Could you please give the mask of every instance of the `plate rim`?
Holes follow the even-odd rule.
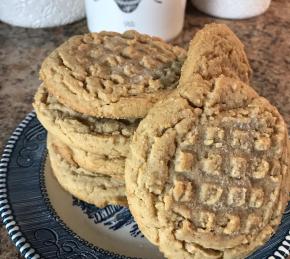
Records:
[[[9,164],[12,153],[13,155],[14,148],[17,142],[23,131],[28,125],[36,116],[35,111],[30,111],[25,117],[17,126],[13,131],[9,138],[4,146],[0,161],[0,215],[3,226],[6,228],[8,235],[10,239],[13,243],[22,256],[27,259],[37,259],[41,257],[31,245],[27,239],[26,241],[24,234],[20,231],[20,227],[15,218],[12,212],[10,203],[9,202],[9,192],[7,188],[7,176],[9,172]],[[54,210],[51,204],[47,195],[44,195],[45,203],[48,209],[54,218],[56,218],[61,221],[60,224],[76,238],[90,248],[94,250],[96,248],[107,252],[107,250],[97,247],[80,237],[63,222],[61,218],[57,214]],[[289,255],[290,251],[290,246],[286,246],[283,244],[288,243],[289,245],[290,237],[290,228],[288,234],[284,236],[284,239],[280,241],[280,244],[274,252],[267,259],[275,259],[275,256],[286,259],[286,257],[279,252],[283,252]],[[42,170],[44,170],[45,164],[44,162],[42,165]],[[47,192],[43,192],[43,186],[41,185],[42,194]],[[109,253],[119,256],[119,255],[109,251]],[[46,158],[47,150],[44,155]],[[126,258],[131,258],[129,257],[123,257]]]
[[[7,178],[9,162],[15,146],[20,136],[23,131],[27,126],[32,119],[36,117],[36,114],[33,112],[29,112],[26,116],[18,125],[8,139],[7,143],[4,147],[0,162],[0,211],[1,215],[2,223],[5,227],[8,233],[9,238],[13,242],[17,249],[20,254],[26,258],[34,259],[41,258],[41,257],[35,250],[31,245],[25,238],[23,234],[20,230],[20,228],[13,215],[10,204],[8,200],[9,196],[7,186]],[[27,247],[29,249],[27,252]]]

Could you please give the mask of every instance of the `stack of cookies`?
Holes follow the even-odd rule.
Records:
[[[38,118],[48,132],[47,142],[52,169],[58,181],[62,187],[73,195],[87,202],[101,207],[111,204],[127,205],[125,191],[124,174],[125,160],[129,152],[129,145],[133,134],[139,123],[140,119],[144,117],[153,104],[167,95],[177,86],[182,65],[186,56],[185,51],[178,47],[174,47],[159,39],[140,34],[134,31],[128,31],[122,34],[110,32],[94,33],[72,37],[49,55],[43,63],[40,72],[40,77],[43,82],[36,93],[34,105]]]
[[[242,43],[225,25],[212,24],[199,31],[190,44],[186,59],[184,50],[169,45],[157,39],[130,31],[123,34],[105,32],[74,37],[54,51],[44,62],[40,73],[43,83],[36,94],[34,106],[40,121],[48,131],[48,148],[53,171],[60,184],[69,192],[80,199],[99,206],[114,204],[128,205],[142,233],[170,259],[233,259],[244,258],[265,243],[274,232],[279,224],[288,199],[289,164],[288,135],[286,126],[279,112],[264,98],[258,95],[249,85],[251,70]]]

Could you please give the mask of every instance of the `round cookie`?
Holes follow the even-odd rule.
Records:
[[[126,157],[129,151],[129,145],[131,137],[139,122],[138,120],[128,121],[130,120],[124,120],[102,119],[83,115],[79,113],[75,112],[59,103],[54,96],[50,95],[43,84],[42,84],[37,91],[33,106],[36,112],[38,118],[47,131],[56,136],[64,143],[71,147],[75,147],[95,154],[105,155],[111,157],[115,157],[122,158]]]
[[[131,152],[126,162],[125,179],[129,207],[143,234],[153,243],[157,245],[167,258],[212,258],[244,258],[266,242],[274,232],[280,221],[288,199],[287,183],[289,176],[287,157],[287,129],[282,118],[276,109],[265,99],[259,96],[252,88],[238,80],[222,76],[215,80],[206,81],[199,77],[195,78],[191,94],[180,95],[180,88],[170,97],[156,104],[137,128],[131,143]],[[201,108],[194,105],[196,95],[200,97]],[[204,87],[209,91],[203,95],[194,94]]]
[[[56,137],[48,133],[47,141],[50,145],[54,145],[54,147],[60,155],[76,167],[80,167],[86,170],[96,173],[110,176],[115,179],[119,179],[124,180],[124,176],[125,158],[107,158],[109,157],[99,155],[84,151],[83,150],[67,146],[67,145],[62,142]]]
[[[207,25],[202,29],[197,32],[190,44],[187,58],[182,69],[182,74],[180,80],[180,85],[184,85],[188,80],[190,83],[192,75],[196,73],[201,75],[203,79],[210,80],[221,75],[238,79],[248,84],[252,73],[243,45],[236,35],[225,25],[212,23]]]
[[[110,32],[91,33],[72,37],[55,50],[44,60],[40,72],[40,77],[45,83],[49,92],[55,96],[60,102],[78,112],[92,116],[110,118],[143,118],[154,103],[165,96],[176,87],[180,76],[180,70],[186,55],[185,50],[170,45],[157,38],[140,34],[135,31],[128,31],[122,34]]]
[[[48,148],[51,165],[53,172],[60,185],[68,192],[74,196],[84,201],[97,206],[98,207],[104,207],[110,204],[122,205],[126,206],[127,202],[125,194],[125,186],[122,180],[113,179],[112,177],[99,174],[93,173],[81,168],[76,167],[60,155],[54,145],[49,143]]]

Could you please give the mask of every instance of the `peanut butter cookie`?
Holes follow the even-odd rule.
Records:
[[[128,31],[122,34],[111,32],[92,33],[80,36],[74,36],[51,53],[43,63],[40,72],[40,77],[45,83],[49,92],[55,96],[60,102],[76,111],[87,115],[110,118],[143,118],[155,102],[167,95],[170,91],[176,87],[180,76],[180,70],[187,53],[181,48],[172,46],[157,38],[140,34],[135,31]]]
[[[72,163],[74,161],[67,160],[67,157],[62,157],[58,149],[52,143],[48,142],[48,148],[51,165],[54,174],[60,185],[67,191],[74,196],[84,201],[97,206],[98,207],[102,207],[106,206],[110,204],[127,205],[127,202],[125,194],[125,186],[124,181],[115,179],[109,176],[104,175],[91,172],[76,166]]]
[[[197,32],[190,44],[187,59],[182,69],[182,73],[180,85],[184,85],[188,81],[192,81],[192,74],[199,74],[204,79],[210,80],[219,76],[222,75],[239,79],[248,84],[251,74],[251,69],[243,45],[236,35],[225,25],[212,23],[207,25],[201,30]]]
[[[111,158],[84,151],[80,149],[69,147],[56,137],[48,133],[47,142],[52,144],[55,148],[59,154],[76,167],[80,167],[86,170],[100,174],[108,175],[115,179],[120,179],[124,180],[124,176],[125,158]]]
[[[132,140],[130,157],[126,160],[125,179],[129,207],[143,234],[153,243],[157,245],[167,258],[173,259],[178,258],[222,258],[233,259],[244,258],[266,242],[274,232],[280,221],[288,199],[288,191],[287,182],[289,178],[287,140],[287,129],[282,118],[276,109],[267,100],[260,96],[250,87],[239,80],[223,76],[216,79],[206,80],[199,75],[191,77],[192,87],[183,89],[182,85],[168,98],[155,105],[138,127]],[[197,96],[199,105],[195,105]]]
[[[52,134],[56,136],[68,146],[77,148],[89,152],[110,157],[115,157],[122,158],[126,157],[129,151],[129,145],[131,137],[139,122],[138,120],[124,120],[102,119],[83,115],[72,110],[59,103],[55,97],[49,94],[42,83],[35,96],[35,100],[33,106],[42,125]]]

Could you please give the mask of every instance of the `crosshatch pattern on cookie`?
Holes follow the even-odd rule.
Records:
[[[237,234],[237,231],[244,232],[250,227],[246,225],[247,217],[242,215],[238,217],[240,206],[245,210],[252,211],[272,202],[269,199],[269,194],[265,193],[263,186],[265,179],[270,177],[270,164],[267,160],[269,155],[267,152],[271,152],[267,139],[265,142],[263,128],[251,128],[250,124],[247,129],[241,128],[245,125],[237,125],[231,127],[225,123],[226,119],[221,123],[220,117],[224,118],[228,116],[228,120],[234,121],[235,117],[234,114],[225,113],[216,117],[212,117],[205,123],[209,126],[200,130],[195,130],[188,132],[181,142],[181,148],[176,152],[174,164],[175,165],[173,175],[175,175],[177,183],[183,177],[193,186],[194,192],[190,198],[194,205],[195,209],[205,210],[209,213],[215,213],[215,220],[211,219],[212,224],[218,225],[218,217],[224,217],[227,210],[232,212],[227,214],[231,219],[227,224],[221,224],[223,229],[221,233],[235,233],[229,230],[235,228]],[[272,182],[266,187],[267,192],[274,193],[279,186]],[[186,188],[179,188],[178,196],[181,197]],[[258,141],[263,148],[256,149],[254,144]],[[234,221],[239,223],[239,230],[237,226],[231,227]],[[172,194],[176,193],[176,183],[173,180],[174,189]],[[205,183],[200,181],[201,176],[208,180]],[[215,142],[221,143],[222,148],[216,147]],[[195,143],[190,147],[183,143]],[[253,136],[264,136],[261,138],[250,138]],[[204,225],[197,220],[196,225]],[[256,152],[255,155],[251,158],[251,152]],[[174,201],[179,203],[180,199],[175,198]],[[187,207],[188,212],[193,208]],[[185,186],[186,181],[184,181],[182,186]],[[242,186],[238,180],[242,180]],[[254,119],[248,123],[253,123]],[[174,212],[178,213],[177,208]],[[200,220],[205,219],[202,216]]]
[[[41,76],[45,79],[50,76],[51,71],[54,71],[56,79],[58,79],[58,71],[50,65],[54,63],[67,68],[67,73],[70,74],[71,78],[78,81],[80,88],[106,102],[110,101],[116,102],[118,98],[124,94],[124,90],[129,95],[134,95],[146,92],[153,92],[159,89],[173,86],[179,79],[182,60],[185,56],[181,48],[171,46],[155,38],[140,34],[134,31],[128,31],[122,34],[107,32],[95,33],[87,34],[83,36],[75,36],[59,47],[44,63],[41,72]]]
[[[133,195],[142,194],[141,201],[149,192],[147,202],[155,204],[152,210],[152,219],[156,214],[157,222],[162,229],[171,228],[172,239],[183,243],[187,253],[194,253],[203,251],[207,254],[212,252],[218,254],[216,258],[222,258],[222,253],[234,253],[235,249],[247,250],[250,243],[257,246],[260,241],[255,239],[261,234],[265,239],[270,236],[283,208],[281,192],[281,180],[287,174],[280,168],[285,162],[287,134],[285,125],[277,111],[264,100],[246,86],[239,82],[241,89],[238,94],[240,99],[236,100],[236,96],[227,99],[221,94],[228,92],[237,83],[233,80],[223,78],[216,82],[204,103],[205,107],[201,109],[193,106],[192,102],[179,97],[175,97],[160,104],[146,118],[150,123],[146,130],[144,120],[137,131],[141,128],[139,139],[144,150],[141,156],[135,156],[141,161],[145,158],[147,168],[150,168],[150,175],[147,170],[135,172],[137,177],[132,184],[138,184],[142,191]],[[207,248],[200,246],[205,240],[211,240]],[[157,231],[157,240],[162,237],[163,233]],[[164,120],[160,119],[165,113],[168,117]],[[158,118],[162,121],[155,122],[151,118]],[[154,172],[154,168],[162,169]]]
[[[62,103],[76,111],[93,116],[120,119],[141,118],[145,116],[154,103],[168,94],[171,90],[176,88],[180,77],[181,67],[187,54],[182,48],[168,44],[160,39],[139,33],[135,31],[127,31],[122,34],[115,32],[108,32],[92,33],[74,36],[53,51],[44,61],[40,70],[40,77],[47,86],[48,91],[52,94]]]

